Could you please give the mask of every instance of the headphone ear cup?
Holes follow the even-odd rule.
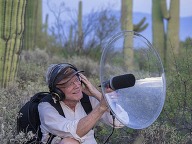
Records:
[[[65,95],[59,88],[56,88],[51,92],[53,97],[54,98],[57,100],[55,101],[61,101],[65,99]]]

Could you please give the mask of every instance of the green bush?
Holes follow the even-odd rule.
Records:
[[[192,47],[191,44],[186,44],[189,42],[186,42],[186,43],[182,45],[186,46],[182,48],[179,56],[172,55],[172,61],[169,62],[169,69],[166,70],[167,86],[167,92],[165,104],[163,112],[160,117],[165,121],[174,126],[180,131],[184,132],[185,133],[190,133],[192,130],[192,119],[191,114],[192,98],[191,100],[192,95],[191,91],[192,85],[192,79],[191,75],[192,67],[192,59],[191,55],[192,51]]]

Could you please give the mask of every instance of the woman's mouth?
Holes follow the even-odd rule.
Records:
[[[80,88],[79,90],[78,88],[77,91],[76,89],[74,93],[73,91],[73,94],[77,94],[81,92]]]

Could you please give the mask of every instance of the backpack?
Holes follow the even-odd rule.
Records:
[[[30,143],[41,143],[42,134],[40,128],[40,122],[38,110],[38,104],[41,102],[49,102],[59,113],[61,115],[64,117],[65,117],[64,113],[59,102],[58,101],[55,103],[50,93],[48,92],[40,92],[31,97],[31,99],[19,110],[17,120],[17,132],[24,132],[26,135],[30,130],[31,132],[36,135],[29,141],[25,143],[27,144]],[[92,111],[92,107],[89,98],[90,97],[83,93],[83,97],[80,101],[84,109],[87,114],[91,112]],[[51,134],[50,138],[52,139],[55,137]],[[51,141],[50,139],[49,141]]]

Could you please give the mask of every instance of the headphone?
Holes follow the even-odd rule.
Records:
[[[63,91],[56,87],[56,80],[61,73],[62,73],[64,69],[71,68],[75,70],[75,71],[79,71],[78,70],[74,65],[67,63],[62,63],[58,64],[55,66],[54,67],[50,73],[49,88],[51,94],[53,98],[57,101],[61,101],[65,99],[65,93],[64,95]]]

